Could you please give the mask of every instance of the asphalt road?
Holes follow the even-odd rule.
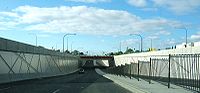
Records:
[[[14,84],[0,85],[0,93],[131,93],[131,92],[121,87],[110,80],[96,73],[94,69],[90,70],[86,70],[84,74],[73,73],[73,74],[57,77],[50,78],[44,79],[38,79],[30,81],[19,82]]]

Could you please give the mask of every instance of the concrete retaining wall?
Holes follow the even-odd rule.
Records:
[[[53,76],[58,75],[67,74],[75,71],[78,70],[79,66],[79,61],[78,63],[79,58],[77,57],[56,56],[48,55],[33,54],[23,53],[18,53],[10,52],[0,51],[0,83],[4,83],[14,81],[29,79],[45,77]]]
[[[22,43],[2,38],[0,38],[0,84],[15,81],[30,79],[36,78],[47,77],[65,74],[71,73],[78,70],[80,65],[79,61],[79,57],[64,53],[58,52],[41,47],[39,47]]]
[[[168,58],[169,54],[193,54],[200,53],[200,47],[196,46],[198,47],[189,47],[185,48],[173,49],[165,50],[157,51],[147,52],[139,53],[127,54],[115,56],[114,57],[115,62],[116,66],[121,65],[129,64],[134,63],[138,63],[138,61],[150,61],[150,58]]]

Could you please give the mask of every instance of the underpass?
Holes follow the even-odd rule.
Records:
[[[144,93],[148,92],[159,93],[162,91],[166,91],[162,93],[184,93],[195,92],[199,92],[199,54],[190,54],[192,49],[196,53],[198,53],[199,48],[195,47],[190,49],[189,52],[187,48],[185,49],[172,50],[153,52],[146,52],[115,56],[79,56],[47,49],[40,47],[34,46],[10,40],[0,38],[0,93],[67,93],[103,93],[101,92],[110,93],[112,92],[117,93]],[[85,74],[78,74],[79,68],[85,68]],[[159,91],[151,91],[155,89]],[[177,54],[179,53],[186,53],[184,54]]]

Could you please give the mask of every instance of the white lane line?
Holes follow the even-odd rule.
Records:
[[[53,92],[54,93],[56,93],[60,91],[60,89],[58,89]]]
[[[12,87],[6,87],[8,88],[4,88],[0,89],[0,91],[9,89],[10,88]]]

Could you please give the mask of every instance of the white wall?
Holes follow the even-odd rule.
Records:
[[[191,54],[200,53],[200,47],[198,46],[194,47],[190,47],[184,48],[173,49],[165,50],[157,51],[147,52],[139,53],[127,54],[115,56],[114,57],[115,62],[116,66],[121,65],[123,64],[124,66],[126,62],[128,64],[133,63],[138,63],[139,59],[141,61],[149,61],[151,56],[151,58],[156,57],[156,58],[161,57],[163,57],[161,58],[165,57],[167,58],[169,54]]]
[[[76,71],[78,68],[78,58],[76,57],[64,57],[66,58],[59,56],[41,55],[37,54],[17,53],[11,52],[0,51],[0,83],[2,83],[20,80],[36,78],[52,76],[70,73]]]
[[[107,66],[108,68],[109,64],[108,60],[96,60],[97,66],[100,66],[98,65],[103,66]]]

